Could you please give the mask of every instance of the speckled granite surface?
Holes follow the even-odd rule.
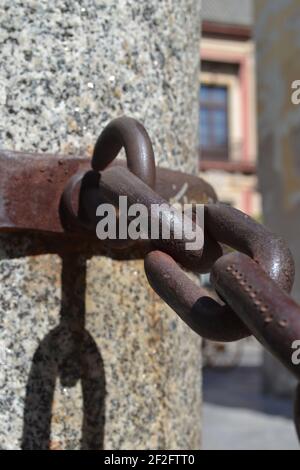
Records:
[[[24,257],[25,248],[34,241],[24,238],[17,242],[10,236],[1,236],[0,253],[0,447],[6,449],[21,448],[54,448],[61,449],[104,448],[109,449],[198,448],[200,444],[200,340],[161,302],[147,285],[141,261],[121,262],[102,257],[62,259],[55,255]],[[200,3],[196,0],[86,1],[65,0],[20,2],[16,0],[3,0],[0,5],[0,147],[19,150],[90,154],[97,135],[109,120],[124,113],[142,120],[153,139],[157,162],[161,165],[193,171],[196,163],[198,92],[198,59]]]

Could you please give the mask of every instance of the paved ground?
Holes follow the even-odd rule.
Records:
[[[292,417],[292,400],[273,398],[262,394],[261,379],[261,373],[259,365],[261,360],[259,348],[255,348],[241,361],[242,365],[234,369],[214,368],[205,369],[203,381],[204,405],[203,417],[204,421],[203,430],[203,448],[216,450],[227,449],[237,450],[242,449],[258,450],[287,449],[298,450],[299,446],[293,424]]]

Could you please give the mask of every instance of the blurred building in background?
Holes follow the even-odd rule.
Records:
[[[300,163],[299,153],[300,149],[300,104],[293,101],[294,82],[300,80],[300,43],[299,39],[300,21],[300,13],[299,0],[255,0],[255,40],[257,48],[256,56],[257,66],[258,114],[259,184],[263,198],[263,205],[264,221],[271,230],[284,238],[291,250],[295,261],[296,275],[292,295],[300,303]],[[287,371],[277,363],[273,357],[266,355],[264,373],[266,389],[281,395],[292,393],[296,382]]]
[[[228,203],[255,217],[261,217],[261,199],[257,189],[256,160],[257,153],[256,124],[255,61],[255,47],[252,35],[253,13],[252,0],[202,0],[202,36],[200,53],[201,58],[200,105],[200,155],[199,164],[201,172],[205,172],[205,177],[215,188],[221,201]]]

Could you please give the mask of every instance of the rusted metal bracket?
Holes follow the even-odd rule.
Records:
[[[0,195],[1,199],[0,212],[0,232],[20,232],[31,231],[47,234],[57,235],[65,234],[72,235],[63,220],[62,207],[62,195],[73,176],[78,174],[77,188],[78,200],[82,178],[86,173],[91,171],[90,160],[86,158],[62,155],[44,154],[34,154],[0,150]],[[195,176],[163,168],[157,168],[157,175],[154,190],[167,201],[206,203],[215,201],[216,197],[214,190],[206,182]],[[122,160],[113,161],[112,165],[126,165]],[[78,206],[78,201],[75,201],[75,207]]]

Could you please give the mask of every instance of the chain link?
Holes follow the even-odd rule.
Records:
[[[171,211],[171,205],[155,191],[155,164],[151,141],[143,126],[132,118],[122,117],[111,122],[102,132],[95,147],[90,175],[85,175],[85,182],[82,186],[81,200],[84,204],[84,217],[89,220],[95,218],[95,206],[99,200],[108,201],[117,206],[119,196],[127,195],[128,204],[143,203],[148,210],[152,204],[166,204],[171,214],[164,221],[171,234],[170,239],[151,240],[147,247],[144,265],[146,274],[150,284],[157,293],[196,333],[209,340],[225,342],[236,341],[252,334],[275,356],[300,380],[300,367],[292,363],[292,345],[295,340],[300,340],[300,307],[288,296],[293,286],[295,272],[293,258],[284,240],[272,233],[263,226],[236,209],[220,203],[205,204],[204,248],[200,250],[190,251],[185,250],[186,239],[175,239],[172,223],[180,213]],[[222,301],[218,302],[210,297],[206,290],[194,283],[177,263],[198,273],[211,271],[211,279],[217,293]],[[118,166],[107,168],[123,146],[125,148],[128,169]],[[298,434],[300,440],[300,386],[298,386],[295,401],[295,421]],[[223,255],[223,244],[237,251]]]

